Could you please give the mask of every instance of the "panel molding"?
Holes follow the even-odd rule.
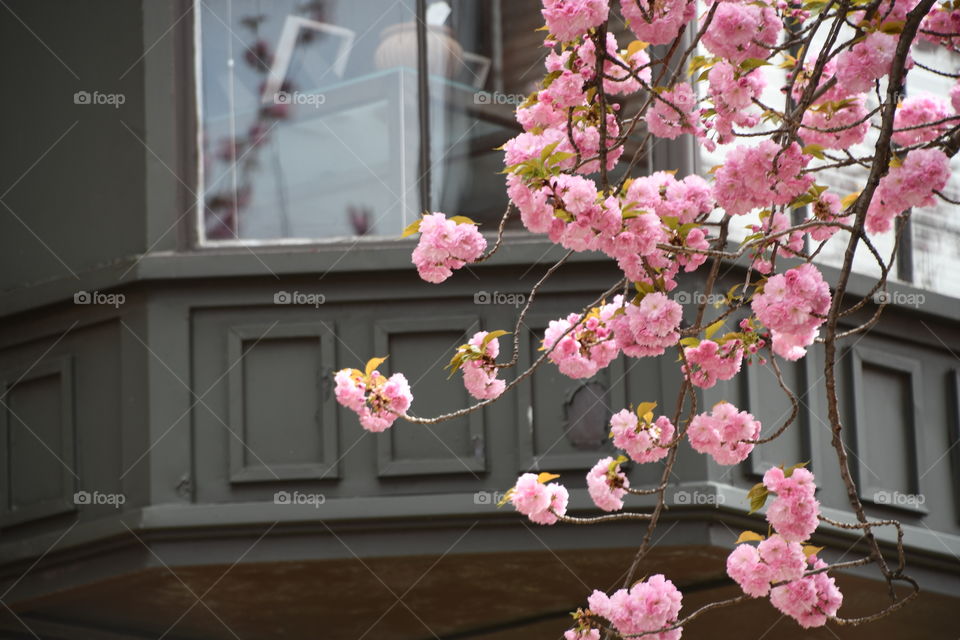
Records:
[[[948,384],[949,388],[948,395],[951,406],[948,421],[948,442],[952,482],[952,489],[956,513],[956,521],[960,524],[960,369],[953,369],[948,374]]]
[[[73,496],[77,489],[75,442],[76,442],[74,401],[73,363],[71,356],[66,355],[5,372],[0,377],[0,391],[2,398],[0,405],[0,443],[2,450],[0,457],[0,478],[4,479],[2,496],[0,496],[0,528],[52,516],[75,512],[79,508]],[[14,508],[14,486],[11,469],[13,452],[12,431],[20,421],[9,405],[10,392],[19,385],[54,375],[59,379],[60,425],[61,450],[47,452],[58,467],[61,475],[60,495],[22,508]],[[36,439],[36,433],[27,435]]]
[[[863,379],[863,365],[868,364],[882,369],[908,375],[910,383],[910,405],[905,412],[911,422],[904,427],[908,429],[907,437],[912,451],[906,453],[910,456],[906,461],[911,494],[923,494],[919,473],[920,463],[919,456],[922,451],[923,399],[922,372],[920,363],[916,360],[858,344],[851,347],[851,389],[853,404],[853,429],[855,457],[858,490],[861,501],[881,507],[922,515],[927,513],[927,509],[917,502],[898,504],[890,504],[876,499],[876,495],[883,492],[890,493],[897,490],[881,486],[871,481],[872,474],[864,458],[862,443],[869,437],[865,406],[868,395]]]
[[[339,475],[338,435],[339,431],[337,404],[332,397],[332,377],[336,370],[334,327],[322,322],[281,324],[271,323],[237,325],[229,328],[227,338],[227,361],[232,367],[228,374],[228,425],[236,437],[229,435],[230,483],[235,484],[303,480],[338,479]],[[323,451],[315,463],[295,463],[249,466],[245,459],[247,432],[244,403],[244,358],[243,345],[245,341],[259,340],[259,344],[291,338],[317,338],[317,395],[321,405],[316,417],[317,427],[320,431]]]
[[[377,437],[378,475],[382,477],[445,474],[475,474],[486,470],[485,408],[466,415],[469,436],[473,447],[473,456],[460,456],[451,452],[454,457],[449,459],[396,459],[391,434]],[[374,341],[375,355],[388,355],[390,336],[435,331],[454,331],[463,333],[465,343],[472,334],[480,330],[480,318],[476,315],[444,315],[436,316],[397,318],[381,320],[374,323]],[[392,362],[389,358],[380,368],[386,369],[387,375],[392,375]],[[468,402],[473,403],[477,401],[467,394]],[[448,359],[445,353],[440,360]],[[423,425],[424,428],[431,429],[430,425]]]
[[[814,428],[814,421],[819,419],[817,412],[818,405],[817,384],[810,381],[817,379],[817,366],[815,362],[815,352],[811,349],[806,356],[798,362],[788,363],[789,366],[799,367],[798,375],[799,383],[804,389],[803,393],[797,395],[798,412],[794,422],[787,430],[800,428],[801,434],[800,439],[801,447],[800,458],[794,463],[808,461],[807,468],[817,476],[819,464],[814,453],[818,451],[819,442],[818,429]],[[742,375],[743,392],[746,400],[745,404],[752,413],[755,406],[762,402],[759,390],[759,381],[760,369],[765,367],[756,363],[744,366],[745,370]],[[756,478],[761,478],[767,470],[784,462],[767,460],[764,456],[764,445],[757,445],[744,463],[748,474]],[[780,427],[787,414],[783,414],[774,425],[763,425]]]

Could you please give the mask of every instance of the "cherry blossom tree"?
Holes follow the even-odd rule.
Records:
[[[918,70],[957,79],[956,69],[939,69],[921,61],[918,42],[957,54],[960,43],[960,7],[928,0],[619,0],[543,0],[547,52],[543,82],[515,111],[523,132],[503,145],[508,204],[491,249],[471,219],[430,212],[403,234],[420,236],[412,258],[422,279],[439,284],[461,267],[489,259],[502,244],[506,220],[517,213],[526,229],[568,249],[531,289],[512,329],[512,355],[500,358],[505,330],[480,332],[454,352],[449,365],[479,402],[442,416],[420,417],[408,413],[413,399],[404,375],[378,373],[383,357],[336,374],[337,401],[358,413],[363,428],[382,432],[399,419],[431,425],[476,411],[502,397],[540,366],[555,366],[570,379],[590,378],[618,357],[676,359],[682,382],[673,412],[658,413],[656,403],[645,397],[612,415],[610,438],[625,455],[600,459],[585,477],[590,496],[603,515],[582,518],[568,514],[568,492],[557,475],[524,473],[507,493],[504,501],[541,526],[639,519],[646,530],[623,587],[611,594],[596,590],[575,616],[567,640],[646,636],[662,640],[680,638],[684,625],[716,608],[762,597],[803,627],[873,622],[908,604],[920,587],[906,572],[902,543],[894,566],[882,553],[873,530],[891,526],[902,540],[899,522],[867,518],[850,470],[836,380],[838,341],[871,328],[885,305],[868,306],[885,287],[910,210],[945,200],[951,159],[960,148],[960,83],[946,96],[902,96],[908,75]],[[665,506],[665,491],[680,448],[686,445],[725,466],[744,462],[756,445],[778,438],[797,422],[798,398],[782,378],[779,361],[799,361],[816,342],[824,345],[824,385],[833,450],[851,507],[851,522],[834,521],[821,513],[814,476],[803,464],[770,468],[749,493],[751,512],[766,507],[767,535],[744,531],[725,566],[744,593],[681,615],[682,593],[659,573],[637,581]],[[617,263],[622,276],[589,305],[551,322],[542,338],[542,354],[527,370],[508,375],[518,365],[519,330],[541,287],[574,252],[601,252]],[[736,377],[747,363],[769,366],[793,410],[765,439],[758,419],[728,402],[699,408],[697,391]],[[666,171],[634,176],[657,140],[693,136],[705,151],[723,159],[706,177]],[[869,615],[852,619],[838,615],[843,598],[831,574],[837,569],[872,564],[889,587],[890,599]],[[863,558],[828,565],[808,541],[821,523],[862,532],[869,551]],[[683,275],[702,270],[702,303],[685,323],[681,305],[669,295]],[[864,253],[877,264],[872,289],[860,299],[847,291],[855,256]],[[662,466],[661,482],[650,488],[632,487],[621,466],[628,461]],[[843,242],[842,265],[828,283],[815,260],[829,242]],[[723,264],[745,264],[745,276],[728,292],[716,292]],[[864,176],[860,191],[843,194],[829,184],[838,171]],[[655,506],[647,512],[622,511],[632,495],[655,496]],[[841,331],[842,319],[872,310],[866,323]],[[624,23],[633,35],[620,42],[612,31]],[[893,251],[883,256],[875,240],[884,236]],[[911,588],[906,596],[894,592],[898,582]]]

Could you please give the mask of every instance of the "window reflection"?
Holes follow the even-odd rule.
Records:
[[[419,145],[416,112],[417,97],[414,67],[395,66],[385,70],[376,64],[381,31],[388,26],[414,20],[413,2],[349,2],[278,0],[207,0],[199,6],[202,46],[205,237],[211,240],[302,238],[324,238],[393,233],[418,212],[414,163]]]
[[[429,0],[424,15],[416,16],[417,1],[343,0],[206,0],[198,5],[201,48],[203,179],[204,193],[203,238],[212,241],[349,238],[359,236],[395,236],[425,208],[466,215],[494,226],[505,208],[501,152],[493,150],[518,131],[511,115],[517,100],[533,89],[542,74],[538,2],[531,0]],[[427,61],[418,61],[418,33],[426,33]],[[417,67],[428,69],[425,87],[418,82]]]

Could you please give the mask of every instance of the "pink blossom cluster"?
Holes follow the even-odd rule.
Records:
[[[643,296],[639,304],[628,304],[621,307],[623,297],[619,296],[614,300],[614,307],[624,312],[614,315],[610,324],[613,330],[616,344],[627,356],[636,357],[662,355],[666,348],[675,344],[679,338],[679,327],[682,317],[682,308],[678,303],[670,299],[663,292],[654,292]]]
[[[442,212],[424,215],[420,222],[419,229],[421,236],[419,242],[412,255],[412,260],[423,280],[433,283],[439,283],[452,276],[452,270],[461,268],[470,262],[477,260],[483,253],[487,245],[486,240],[472,223],[459,223],[446,217]]]
[[[718,135],[718,142],[725,143],[733,140],[734,127],[750,128],[756,126],[760,120],[758,111],[754,108],[753,99],[759,98],[766,84],[763,72],[757,69],[745,73],[729,62],[721,60],[712,67],[708,73],[709,88],[708,93],[717,114],[711,125]]]
[[[839,85],[851,94],[862,93],[871,89],[875,81],[889,73],[898,40],[897,36],[876,31],[869,34],[862,40],[843,52],[837,57],[836,68],[836,76]]]
[[[619,463],[611,457],[607,457],[598,461],[586,476],[588,491],[591,498],[597,507],[605,511],[617,511],[623,508],[623,497],[630,485],[629,481],[625,474],[621,471]]]
[[[767,490],[776,494],[776,498],[767,507],[766,517],[771,526],[785,539],[792,542],[804,542],[817,529],[820,506],[815,496],[816,487],[813,474],[803,467],[797,467],[788,475],[781,467],[773,467],[764,474],[763,483]]]
[[[812,263],[806,263],[783,273],[772,276],[764,284],[762,292],[754,296],[752,308],[758,320],[771,330],[772,346],[775,353],[788,360],[796,360],[805,355],[807,346],[813,343],[831,305],[830,291],[819,270]]]
[[[827,102],[822,99],[804,113],[800,133],[806,144],[818,144],[828,149],[845,149],[863,142],[870,125],[863,96],[855,96],[832,102]]]
[[[480,400],[492,399],[500,396],[505,388],[505,381],[497,378],[498,368],[493,365],[499,353],[499,341],[495,339],[489,341],[484,348],[483,339],[489,334],[485,331],[481,331],[474,334],[467,344],[483,350],[483,354],[481,358],[465,360],[461,367],[465,387],[472,396]]]
[[[682,25],[694,18],[696,3],[692,0],[621,0],[622,13],[630,28],[640,40],[654,44],[664,44],[672,41],[677,35]]]
[[[372,432],[381,432],[392,426],[396,418],[404,414],[411,405],[412,396],[408,382],[403,374],[397,373],[387,378],[375,370],[368,376],[357,370],[345,369],[335,373],[335,397],[340,404],[356,412],[359,416],[361,427]]]
[[[610,327],[610,322],[615,311],[615,305],[609,304],[591,310],[583,319],[579,314],[571,313],[566,319],[554,320],[550,322],[543,338],[543,349],[551,351],[548,357],[564,375],[574,379],[588,378],[607,366],[615,359],[619,352]]]
[[[608,0],[543,0],[544,7],[541,11],[550,32],[561,41],[571,41],[604,22],[608,16],[609,9]]]
[[[509,500],[520,513],[527,516],[533,522],[544,525],[551,525],[557,522],[559,516],[565,515],[569,497],[568,491],[563,485],[552,482],[548,484],[541,482],[537,475],[532,473],[525,473],[520,476],[515,486],[509,493]]]
[[[829,617],[834,616],[842,604],[843,597],[833,578],[823,572],[810,575],[772,589],[770,596],[771,604],[783,613],[794,619],[804,628],[809,628],[823,626]],[[811,569],[821,569],[827,567],[827,564],[813,555],[807,559]]]
[[[631,213],[623,222],[622,230],[611,238],[601,241],[599,249],[618,261],[618,265],[632,281],[653,284],[648,269],[657,269],[668,290],[675,286],[674,277],[681,266],[687,271],[693,271],[706,261],[703,255],[673,257],[656,246],[671,239],[662,221],[675,218],[678,224],[685,225],[693,223],[713,210],[714,200],[709,184],[699,176],[692,174],[678,181],[672,173],[662,171],[630,181],[621,209]],[[685,237],[678,237],[674,242],[681,242],[685,247],[703,249],[709,247],[704,230],[698,226],[688,230]]]
[[[628,589],[620,589],[610,596],[596,589],[589,597],[588,604],[591,612],[609,620],[614,629],[622,636],[655,631],[675,624],[682,605],[682,595],[672,582],[660,574],[656,574]],[[682,628],[643,636],[654,640],[678,640],[682,632]]]
[[[622,450],[634,461],[640,463],[653,462],[661,459],[669,453],[666,445],[670,444],[674,436],[675,428],[671,421],[664,415],[651,422],[641,421],[635,413],[627,409],[623,409],[611,417],[611,435],[614,446]]]
[[[701,136],[703,132],[699,124],[700,111],[697,107],[697,100],[690,85],[686,83],[680,83],[658,95],[651,106],[647,111],[645,118],[649,131],[656,136],[668,139],[674,139],[684,133]]]
[[[814,180],[813,175],[801,173],[811,159],[811,156],[803,154],[799,145],[795,142],[784,148],[768,138],[755,147],[738,146],[731,149],[724,164],[715,174],[716,180],[714,192],[717,202],[729,215],[742,215],[758,207],[789,204],[794,198],[808,189]]]
[[[754,448],[754,444],[741,440],[754,440],[760,435],[761,425],[749,412],[739,410],[733,405],[727,402],[720,402],[714,406],[711,412],[698,414],[691,420],[687,433],[691,446],[698,452],[711,455],[717,463],[727,465],[736,464],[745,460]]]
[[[895,143],[906,146],[927,142],[935,139],[951,126],[951,122],[939,122],[953,115],[947,102],[940,98],[927,94],[922,94],[904,99],[896,111],[894,121],[895,132],[891,138]],[[924,126],[928,123],[938,123]]]
[[[823,222],[834,222],[844,224],[851,224],[853,214],[841,215],[842,205],[839,196],[828,191],[821,194],[811,207],[812,219]],[[809,229],[808,233],[813,241],[820,242],[825,241],[834,235],[839,227],[824,225]]]
[[[936,203],[934,192],[941,190],[945,187],[950,176],[949,159],[940,149],[924,148],[908,152],[901,165],[893,167],[880,181],[869,206],[865,226],[869,233],[882,233],[891,230],[893,218],[907,209],[913,207],[931,206]]]
[[[732,378],[740,371],[744,352],[742,343],[737,338],[720,343],[707,339],[694,346],[684,347],[684,357],[685,363],[682,367],[683,372],[694,385],[701,388],[709,388],[714,386],[718,380],[728,380]]]
[[[604,61],[604,89],[607,93],[615,95],[630,95],[641,88],[640,80],[646,83],[651,82],[651,71],[648,66],[650,59],[646,51],[641,49],[626,57],[620,55],[615,35],[607,32],[607,56],[613,59]],[[582,44],[577,47],[575,64],[584,81],[588,82],[594,79],[596,71],[595,45],[592,39],[584,39]],[[636,75],[629,73],[621,65],[629,67]]]
[[[739,63],[749,58],[764,59],[770,54],[769,47],[775,46],[784,27],[775,9],[769,5],[757,6],[761,3],[745,3],[724,1],[719,3],[714,13],[713,18],[702,38],[702,42],[706,49],[715,55],[734,63]]]
[[[957,51],[960,46],[960,9],[949,7],[945,5],[935,5],[933,9],[925,16],[920,26],[919,38],[944,47],[950,50]]]
[[[593,628],[587,628],[583,629],[575,628],[574,629],[570,629],[564,632],[564,640],[600,640],[600,630]]]
[[[726,562],[727,574],[743,589],[744,593],[752,597],[766,597],[770,592],[771,583],[796,580],[802,577],[806,567],[806,560],[801,543],[784,540],[782,536],[775,534],[760,542],[758,548],[748,544],[740,544],[729,555]]]

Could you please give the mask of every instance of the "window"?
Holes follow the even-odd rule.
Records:
[[[205,0],[197,4],[198,84],[200,100],[201,194],[200,239],[207,244],[292,241],[308,242],[367,236],[394,237],[424,210],[454,212],[494,226],[506,205],[499,146],[519,130],[511,112],[543,76],[539,5],[536,0],[394,0]],[[426,41],[426,59],[421,59],[419,43]]]

